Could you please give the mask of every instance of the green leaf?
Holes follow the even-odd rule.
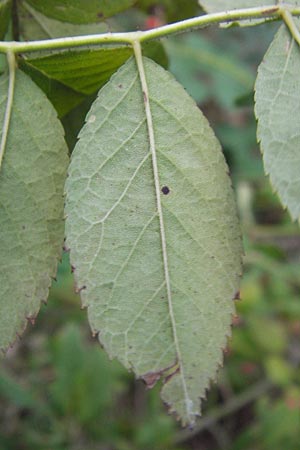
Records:
[[[27,2],[40,12],[47,16],[61,21],[80,24],[94,23],[116,14],[131,7],[135,0],[88,0],[90,1],[82,0],[49,0],[45,2],[44,0],[27,0]]]
[[[45,96],[26,75],[18,70],[8,138],[0,173],[0,281],[1,288],[0,305],[0,349],[6,349],[25,328],[26,318],[33,320],[39,310],[40,302],[46,300],[52,277],[56,274],[57,261],[60,256],[63,242],[64,225],[63,220],[63,187],[67,165],[67,150],[63,135],[63,129],[56,117],[55,111]],[[0,77],[0,122],[3,122],[7,99],[8,78],[6,74]]]
[[[133,53],[132,47],[126,46],[117,46],[108,48],[104,47],[97,50],[80,50],[59,52],[45,57],[33,58],[27,59],[27,63],[51,78],[56,80],[73,89],[78,92],[88,95],[95,92],[107,82],[112,75]],[[164,49],[160,43],[156,43],[145,44],[145,54],[167,65],[167,60]]]
[[[59,117],[63,117],[64,116],[78,105],[85,99],[85,95],[79,93],[57,81],[50,78],[46,75],[35,68],[25,60],[21,59],[19,62],[19,66],[25,73],[29,75],[32,79],[46,95],[56,110]]]
[[[211,97],[215,97],[222,106],[228,108],[233,106],[236,98],[253,89],[254,77],[254,73],[250,66],[244,65],[233,56],[232,52],[227,52],[211,44],[209,40],[199,35],[190,35],[169,40],[166,44],[168,53],[170,60],[170,70],[183,85],[197,102],[204,101]]]
[[[21,34],[24,40],[40,40],[70,36],[76,36],[104,33],[108,28],[106,24],[102,23],[83,25],[76,25],[51,19],[40,13],[30,6],[27,2],[23,1],[18,7],[19,22]]]
[[[130,58],[100,92],[89,113],[73,155],[66,186],[67,196],[66,206],[67,218],[66,226],[67,246],[71,248],[71,260],[84,306],[88,307],[89,320],[94,333],[99,333],[99,340],[111,357],[116,357],[151,387],[161,376],[165,382],[162,391],[163,400],[179,415],[184,423],[193,423],[200,410],[200,402],[222,359],[222,350],[230,333],[231,316],[234,310],[233,298],[238,287],[238,280],[241,269],[241,243],[232,190],[220,146],[206,120],[194,102],[170,74],[149,59],[144,58],[155,140],[155,149],[150,152],[144,97],[135,61]]]
[[[293,219],[299,219],[300,215],[300,131],[300,49],[284,25],[282,26],[272,42],[258,71],[258,75],[255,87],[255,113],[258,120],[258,128],[257,135],[261,145],[263,156],[265,171],[270,177],[271,183],[278,194],[283,205],[287,207]]]
[[[8,26],[10,18],[11,4],[11,0],[0,0],[0,40],[1,38],[2,40],[6,33]]]
[[[29,64],[50,77],[79,92],[86,94],[91,94],[101,87],[111,76],[132,54],[132,49],[129,47],[122,46],[111,48],[102,48],[98,50],[82,50],[66,51],[43,57],[37,58],[33,58],[26,60]]]

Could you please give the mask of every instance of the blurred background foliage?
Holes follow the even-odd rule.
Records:
[[[165,54],[161,48],[154,50],[156,60],[167,66],[195,99],[210,121],[223,147],[230,169],[237,198],[245,245],[245,271],[241,286],[241,301],[237,301],[237,314],[233,320],[233,336],[225,352],[225,362],[216,384],[207,395],[202,418],[193,430],[181,430],[173,417],[168,416],[159,398],[158,388],[148,391],[116,362],[110,362],[90,333],[85,311],[81,311],[79,297],[75,293],[68,255],[64,253],[57,280],[53,284],[48,305],[43,307],[34,326],[29,325],[26,334],[8,353],[0,368],[0,450],[269,450],[296,450],[300,448],[300,236],[299,228],[282,208],[263,172],[261,158],[256,141],[256,126],[253,111],[253,92],[256,70],[277,28],[277,23],[249,29],[230,28],[224,31],[214,27],[164,40]],[[196,1],[139,0],[135,7],[101,24],[102,29],[119,30],[146,29],[201,13]],[[88,95],[76,91],[73,97],[71,89],[31,67],[25,69],[50,97],[58,109],[68,101],[68,108],[60,110],[71,152],[95,92]],[[31,37],[40,32],[28,17],[25,32]],[[55,35],[63,34],[62,23],[57,27],[52,20],[51,29]]]

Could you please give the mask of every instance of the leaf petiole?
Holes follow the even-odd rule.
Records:
[[[14,95],[15,83],[16,65],[16,61],[15,54],[9,50],[7,53],[7,58],[9,75],[8,92],[7,101],[4,118],[0,146],[0,169],[2,162],[7,142],[9,129],[12,110]]]
[[[296,24],[292,15],[288,10],[283,8],[281,12],[282,19],[283,19],[290,32],[294,39],[300,47],[300,32]]]

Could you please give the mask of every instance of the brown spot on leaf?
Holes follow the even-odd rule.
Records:
[[[148,390],[149,389],[153,388],[156,383],[160,378],[161,376],[161,372],[150,372],[142,376],[142,378],[145,382],[147,386]]]
[[[274,6],[276,7],[272,7],[262,12],[262,15],[268,15],[278,12],[279,8],[279,6]]]

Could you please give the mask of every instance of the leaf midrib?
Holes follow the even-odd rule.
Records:
[[[170,277],[169,272],[168,257],[164,219],[160,191],[160,183],[157,159],[156,145],[154,131],[152,114],[149,97],[149,90],[145,72],[141,47],[139,42],[134,42],[133,44],[135,57],[143,95],[147,126],[149,142],[152,159],[152,164],[155,188],[156,196],[157,210],[159,218],[161,242],[163,259],[164,273],[167,293],[169,314],[172,328],[177,360],[175,361],[179,368],[179,374],[182,384],[187,415],[189,420],[192,418],[190,416],[189,405],[191,401],[188,392],[187,385],[185,379],[181,353],[172,301],[172,294]]]

